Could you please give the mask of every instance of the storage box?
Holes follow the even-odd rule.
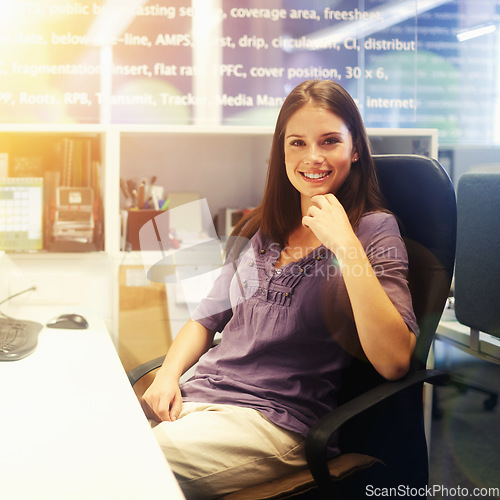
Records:
[[[55,241],[67,242],[92,243],[94,238],[94,194],[92,188],[86,187],[58,187],[56,193],[56,207],[53,228],[53,237]]]

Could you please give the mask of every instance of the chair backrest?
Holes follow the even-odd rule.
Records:
[[[374,159],[382,191],[389,208],[399,219],[402,233],[409,253],[409,284],[412,295],[413,305],[420,330],[415,353],[415,360],[418,366],[424,364],[449,293],[454,268],[457,222],[455,190],[447,173],[435,159],[417,155],[401,155],[375,155]]]
[[[457,189],[457,248],[454,291],[456,316],[459,322],[477,330],[500,337],[500,173],[467,173],[460,177]]]
[[[456,235],[456,204],[454,187],[447,174],[437,161],[426,157],[414,155],[375,155],[374,159],[380,185],[389,210],[393,212],[399,220],[409,257],[409,270],[408,279],[415,312],[420,330],[411,369],[423,368],[427,360],[428,351],[449,295],[454,266]],[[424,429],[422,388],[416,386],[364,412],[342,427],[339,437],[340,449],[344,452],[358,452],[379,457],[385,462],[396,484],[425,485],[428,480],[428,455]],[[384,381],[369,363],[356,360],[343,376],[339,402],[343,402]]]

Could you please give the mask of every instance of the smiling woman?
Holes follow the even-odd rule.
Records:
[[[350,172],[351,164],[356,158],[356,152],[353,147],[351,134],[342,119],[328,110],[313,104],[307,104],[293,115],[289,121],[285,131],[285,162],[287,174],[291,183],[301,195],[302,212],[304,215],[310,204],[310,198],[316,194],[335,193],[344,182]]]
[[[212,290],[195,311],[192,319],[179,331],[152,385],[146,391],[141,402],[148,417],[158,423],[153,431],[187,498],[212,498],[305,468],[304,436],[319,418],[337,405],[337,395],[341,387],[341,376],[357,357],[368,363],[374,378],[398,379],[407,372],[417,329],[407,282],[407,255],[395,218],[383,208],[365,128],[357,107],[348,93],[337,82],[316,80],[303,82],[283,102],[274,134],[263,202],[237,225],[229,241],[226,263]],[[194,377],[179,386],[179,377],[198,360]],[[221,344],[210,349],[215,332],[222,332]]]

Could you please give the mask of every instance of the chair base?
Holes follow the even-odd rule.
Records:
[[[481,384],[476,383],[458,375],[452,375],[449,381],[449,384],[457,387],[461,392],[465,392],[470,389],[488,395],[488,398],[484,400],[483,405],[486,410],[491,411],[496,407],[498,400],[498,393],[492,390]]]
[[[464,393],[468,390],[473,390],[487,395],[488,396],[483,402],[484,409],[491,412],[497,406],[498,400],[498,392],[495,391],[481,384],[472,381],[462,376],[454,374],[449,379],[446,385],[456,386],[460,393]],[[439,405],[436,390],[433,394],[432,415],[433,419],[438,420],[442,418],[443,413]]]

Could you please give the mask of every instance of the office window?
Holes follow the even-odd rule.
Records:
[[[273,125],[284,97],[300,81],[311,78],[329,78],[341,82],[357,100],[368,127],[439,128],[441,144],[496,144],[500,141],[499,62],[499,6],[496,0],[404,0],[397,2],[386,0],[316,0],[309,2],[274,0],[97,0],[93,2],[40,2],[3,2],[0,7],[0,46],[4,55],[1,63],[0,120],[4,122],[89,123]]]

